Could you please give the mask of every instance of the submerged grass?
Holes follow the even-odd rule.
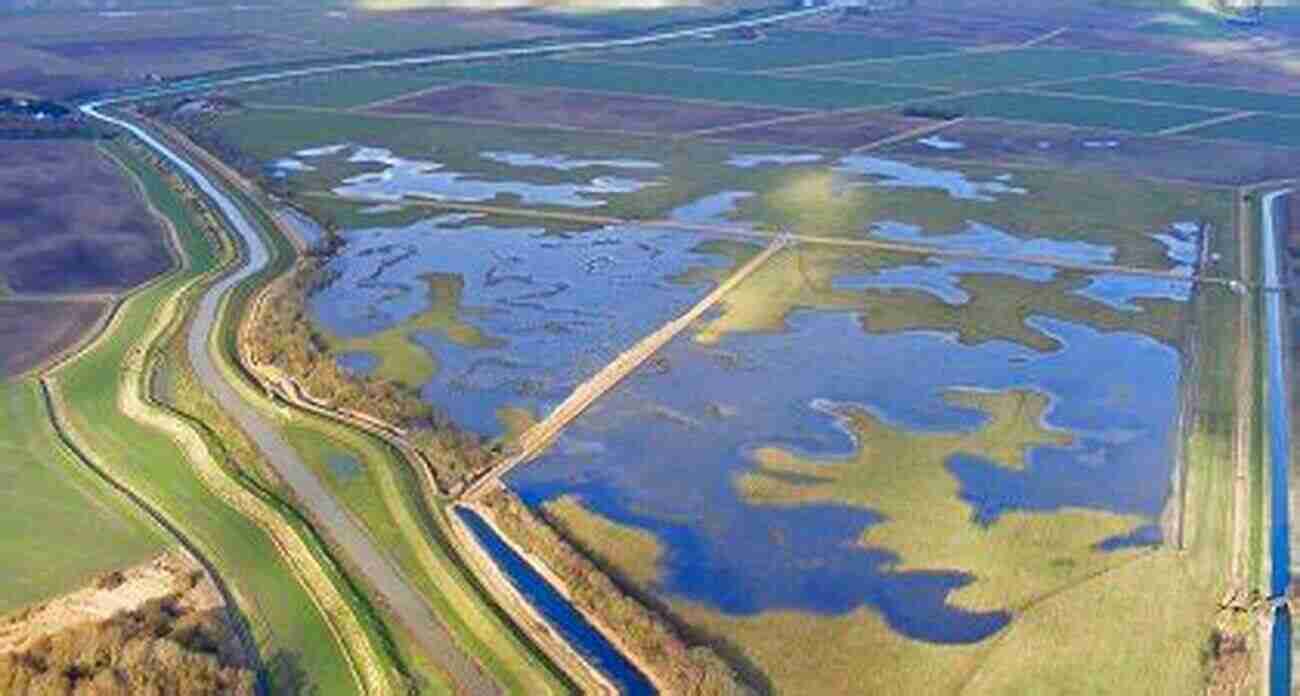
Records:
[[[370,353],[379,360],[373,372],[378,377],[399,382],[409,387],[418,388],[434,377],[438,371],[438,363],[429,350],[415,341],[415,336],[421,334],[437,335],[460,346],[480,348],[499,346],[499,340],[488,336],[478,327],[461,319],[467,310],[462,303],[465,282],[461,274],[429,273],[419,277],[428,285],[429,309],[403,323],[373,334],[344,338],[331,336],[326,338],[330,349],[335,354],[359,351]]]
[[[653,534],[630,526],[618,524],[589,510],[577,496],[567,495],[543,504],[542,508],[547,520],[556,525],[561,533],[590,549],[596,562],[603,567],[612,568],[640,587],[647,586],[658,578],[663,549]]]
[[[970,297],[964,305],[954,306],[920,289],[837,288],[835,280],[904,265],[929,265],[932,261],[918,255],[859,250],[815,244],[802,244],[779,254],[721,299],[721,313],[697,325],[694,341],[713,345],[732,332],[777,332],[785,330],[788,316],[799,310],[838,310],[858,312],[863,331],[886,333],[913,330],[931,330],[955,334],[960,342],[971,345],[1001,338],[1044,352],[1062,347],[1056,337],[1029,325],[1027,320],[1035,316],[1055,317],[1108,330],[1137,331],[1173,346],[1181,338],[1185,304],[1170,300],[1141,298],[1133,302],[1142,312],[1124,312],[1076,293],[1090,282],[1084,273],[1058,271],[1052,280],[1041,282],[987,273],[962,273],[956,286]]]
[[[1068,509],[1049,514],[1008,512],[984,526],[975,520],[973,506],[959,497],[960,482],[946,467],[951,455],[974,455],[1002,467],[1023,469],[1028,450],[1036,446],[1069,446],[1073,437],[1041,425],[1049,401],[1043,393],[1025,391],[987,392],[954,390],[945,395],[949,403],[986,412],[989,421],[974,431],[949,433],[913,433],[887,425],[863,410],[845,409],[835,415],[858,436],[859,450],[847,459],[823,460],[804,457],[776,447],[763,447],[753,454],[757,467],[736,480],[743,497],[754,504],[787,506],[826,503],[861,506],[881,513],[886,520],[865,530],[859,543],[898,553],[897,572],[955,570],[971,574],[975,579],[949,596],[949,603],[976,612],[1018,607],[1116,562],[1133,551],[1109,553],[1095,547],[1104,540],[1130,533],[1144,522],[1142,518],[1090,510]]]

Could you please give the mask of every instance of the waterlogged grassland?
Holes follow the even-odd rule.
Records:
[[[972,52],[956,55],[909,58],[894,61],[870,62],[808,70],[805,74],[829,78],[923,85],[933,87],[969,90],[1011,86],[1028,83],[1059,81],[1157,67],[1174,63],[1176,58],[1149,54],[1112,53],[1055,48],[1026,48],[996,52]]]
[[[1276,93],[1167,82],[1103,78],[1101,79],[1066,83],[1044,87],[1044,91],[1091,96],[1157,102],[1196,107],[1274,113],[1281,115],[1300,115],[1300,96]]]
[[[750,41],[695,41],[643,49],[594,54],[591,58],[614,61],[626,60],[676,66],[731,69],[745,71],[758,71],[767,69],[804,67],[817,64],[855,60],[894,58],[947,51],[953,48],[952,44],[936,41],[883,37],[873,37],[869,40],[847,33],[799,31],[769,31],[761,39]]]
[[[926,87],[890,85],[887,79],[873,84],[762,75],[751,75],[738,79],[727,79],[724,75],[668,66],[619,65],[604,63],[583,63],[558,60],[525,61],[441,67],[430,70],[432,75],[449,80],[543,87],[555,87],[640,94],[673,98],[742,103],[799,109],[831,109],[858,108],[902,102],[938,95],[943,91]]]
[[[63,445],[54,432],[35,381],[0,381],[0,501],[0,524],[6,531],[0,538],[0,576],[5,577],[4,590],[0,595],[0,615],[76,588],[95,573],[137,564],[162,552],[174,542],[82,465]]]
[[[791,313],[802,309],[856,311],[864,332],[889,333],[912,330],[930,330],[953,334],[962,344],[975,345],[994,340],[1009,340],[1045,353],[1062,347],[1057,338],[1027,322],[1033,316],[1057,317],[1110,330],[1143,331],[1170,346],[1181,341],[1185,311],[1182,304],[1169,300],[1146,298],[1133,300],[1142,312],[1121,311],[1076,293],[1090,283],[1085,274],[1057,270],[1051,280],[1039,281],[990,272],[960,272],[956,285],[969,299],[957,307],[920,288],[848,288],[836,285],[836,277],[880,271],[903,264],[922,266],[942,263],[937,259],[875,251],[855,251],[827,245],[805,244],[782,252],[722,298],[715,315],[698,323],[693,338],[698,344],[714,345],[731,333],[782,332]]]
[[[927,103],[929,107],[973,117],[995,118],[1016,121],[1069,124],[1074,126],[1102,128],[1141,133],[1150,133],[1207,120],[1223,115],[1222,111],[1171,105],[1132,103],[1119,104],[1109,100],[1022,91],[1007,90],[932,101]]]
[[[218,135],[262,162],[269,162],[305,148],[345,143],[387,148],[399,156],[442,163],[444,169],[491,181],[524,181],[538,184],[587,183],[596,175],[624,176],[654,183],[636,192],[592,195],[605,204],[586,209],[530,203],[528,209],[567,214],[587,214],[646,220],[666,217],[676,208],[720,190],[756,192],[755,196],[740,201],[736,219],[807,235],[861,237],[874,222],[889,220],[921,227],[927,234],[959,231],[973,221],[994,226],[1021,237],[1073,240],[1115,246],[1115,263],[1152,268],[1170,268],[1165,248],[1150,235],[1175,222],[1199,222],[1224,231],[1230,219],[1230,196],[1226,192],[1099,173],[1083,175],[1058,169],[1006,168],[973,164],[934,164],[920,170],[919,179],[958,181],[979,186],[1002,184],[1025,192],[959,197],[937,184],[892,185],[887,176],[853,174],[854,162],[825,152],[820,162],[801,166],[739,168],[726,163],[735,155],[772,153],[773,148],[694,141],[666,141],[661,138],[553,131],[544,129],[463,125],[345,114],[312,114],[313,129],[302,129],[300,113],[250,110],[224,118],[217,122]],[[577,158],[628,158],[661,164],[659,169],[629,170],[592,167],[572,171],[514,166],[484,158],[481,153],[502,151]],[[285,184],[297,193],[329,191],[347,177],[383,169],[373,164],[350,163],[344,155],[308,160],[317,170],[292,174]],[[405,211],[370,216],[335,198],[306,195],[297,200],[316,216],[363,227],[406,221],[419,206],[409,205]],[[502,195],[484,204],[518,207],[515,196]],[[868,165],[889,161],[865,158]]]
[[[113,331],[55,374],[54,379],[69,408],[71,424],[79,440],[130,487],[158,505],[196,539],[236,589],[243,609],[252,623],[275,690],[293,692],[306,687],[321,695],[354,693],[354,680],[347,660],[319,611],[269,538],[258,526],[216,497],[187,464],[186,457],[169,435],[127,417],[118,407],[118,390],[135,387],[120,374],[128,351],[139,350],[135,343],[155,320],[158,306],[192,279],[217,267],[218,251],[193,222],[184,204],[151,170],[122,149],[118,153],[144,184],[151,201],[173,222],[190,265],[133,296],[121,310]]]
[[[475,348],[494,347],[500,342],[488,336],[480,328],[464,320],[466,309],[461,305],[465,281],[458,274],[432,273],[420,277],[428,284],[430,308],[406,322],[372,334],[347,338],[327,337],[328,348],[335,353],[365,352],[379,359],[372,374],[417,388],[436,375],[439,367],[435,357],[413,339],[416,334],[429,334],[438,336],[460,346]]]
[[[849,408],[837,415],[858,438],[859,450],[847,459],[824,460],[800,456],[778,447],[764,447],[753,453],[757,468],[736,480],[742,495],[753,504],[786,506],[825,503],[862,506],[881,513],[886,520],[864,531],[860,544],[897,552],[896,572],[957,569],[974,575],[974,581],[949,595],[948,603],[973,611],[989,611],[1020,606],[1129,557],[1136,551],[1108,552],[1096,548],[1104,540],[1129,534],[1143,523],[1143,518],[1082,509],[1068,509],[1048,514],[1017,512],[1005,514],[986,526],[975,521],[975,508],[959,497],[960,483],[946,467],[953,454],[973,455],[1011,469],[1024,469],[1026,452],[1034,446],[1067,446],[1073,442],[1068,433],[1046,429],[1041,423],[1049,401],[1044,394],[1023,391],[987,392],[949,391],[948,402],[982,411],[989,420],[971,432],[915,433],[891,427],[865,411]]]
[[[657,578],[663,550],[653,535],[643,530],[616,523],[587,509],[579,497],[567,495],[544,504],[542,509],[547,519],[557,527],[561,533],[590,550],[597,563],[622,575],[641,588],[647,586]]]

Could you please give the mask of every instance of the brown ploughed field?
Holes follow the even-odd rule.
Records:
[[[0,276],[16,294],[115,291],[131,288],[167,270],[173,264],[163,229],[141,198],[134,183],[89,143],[78,141],[17,141],[0,143]]]
[[[94,324],[105,309],[104,303],[88,301],[0,301],[0,347],[0,379],[23,373],[39,365],[48,358],[70,348]]]

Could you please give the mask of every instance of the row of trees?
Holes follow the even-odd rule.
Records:
[[[664,692],[689,696],[736,696],[754,693],[722,658],[706,645],[690,646],[664,618],[624,591],[590,559],[575,548],[549,524],[539,517],[514,494],[504,489],[497,489],[482,500],[504,532],[528,552],[539,557],[566,585],[575,606],[586,614],[597,617],[606,626],[616,627],[623,642],[662,681]]]

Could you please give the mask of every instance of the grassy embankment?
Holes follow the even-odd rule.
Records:
[[[251,219],[257,222],[275,257],[269,268],[235,290],[223,311],[214,350],[229,381],[239,387],[246,401],[282,424],[291,444],[370,533],[378,546],[388,551],[409,580],[416,586],[465,649],[512,693],[566,693],[572,689],[567,680],[529,644],[491,602],[452,549],[443,510],[424,496],[415,472],[400,452],[376,437],[334,421],[268,401],[237,364],[236,322],[256,289],[286,269],[295,255],[292,246],[278,233],[260,205],[237,191],[235,196]],[[400,634],[395,646],[405,661],[418,667],[428,684],[439,681],[437,668]],[[360,462],[361,474],[346,485],[328,468],[328,453],[343,451]],[[200,414],[207,423],[227,421],[211,404]],[[227,426],[222,441],[247,442],[240,436],[232,438],[233,427]]]
[[[143,390],[142,356],[153,349],[141,341],[164,329],[162,308],[172,307],[177,298],[193,299],[200,283],[230,258],[229,252],[209,237],[180,196],[128,148],[115,145],[116,153],[138,178],[157,209],[174,225],[188,265],[138,291],[125,301],[113,325],[98,340],[48,376],[56,403],[65,403],[70,433],[111,475],[155,506],[200,547],[234,588],[240,607],[251,623],[273,690],[287,692],[310,687],[320,694],[353,694],[357,688],[350,659],[334,637],[336,632],[298,576],[303,566],[280,553],[287,540],[272,537],[258,524],[227,503],[207,482],[231,476],[230,471],[206,469],[215,462],[190,460],[178,441],[163,431],[137,421],[121,410],[128,390]]]
[[[65,448],[50,425],[35,379],[0,382],[0,487],[5,502],[0,507],[0,523],[7,532],[0,539],[0,575],[6,579],[0,597],[0,615],[77,588],[97,573],[136,564],[158,555],[173,543],[160,529],[93,475]]]

